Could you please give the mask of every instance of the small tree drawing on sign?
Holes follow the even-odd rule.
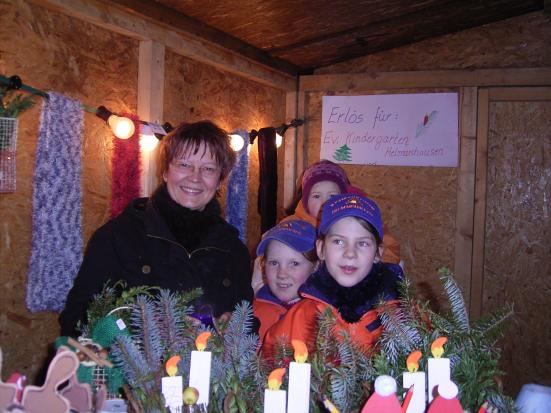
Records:
[[[338,148],[337,148],[333,156],[333,158],[337,161],[350,161],[352,160],[350,156],[351,154],[351,148],[349,148],[346,144],[342,146]]]

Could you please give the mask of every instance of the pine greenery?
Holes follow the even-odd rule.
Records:
[[[497,368],[500,352],[496,342],[502,335],[505,322],[512,316],[512,307],[508,306],[471,323],[460,289],[449,270],[443,267],[439,274],[450,305],[450,312],[441,314],[432,311],[427,303],[420,302],[416,297],[411,281],[406,278],[400,286],[399,301],[388,304],[381,303],[380,316],[384,329],[377,347],[368,351],[355,345],[349,336],[335,329],[335,315],[328,309],[319,316],[314,352],[308,356],[312,367],[311,385],[311,413],[323,413],[322,398],[327,397],[343,412],[359,411],[372,391],[371,385],[377,377],[384,374],[392,376],[400,383],[406,367],[406,359],[412,350],[421,350],[420,370],[426,371],[431,344],[438,336],[446,336],[445,355],[451,359],[452,379],[460,389],[459,399],[466,410],[475,411],[486,401],[503,413],[517,413],[513,401],[502,393],[498,380],[503,373]],[[283,336],[276,347],[274,359],[267,362],[258,356],[259,337],[253,333],[253,311],[249,302],[238,304],[227,322],[216,321],[212,328],[189,321],[194,308],[189,304],[200,295],[200,291],[178,294],[141,287],[120,292],[119,286],[106,286],[101,294],[95,297],[89,312],[89,319],[92,323],[122,305],[131,309],[124,311],[130,333],[129,337],[119,337],[110,354],[122,370],[135,399],[149,412],[166,412],[160,389],[160,378],[165,375],[164,364],[169,357],[179,354],[178,374],[183,376],[184,384],[188,381],[191,351],[195,349],[194,341],[200,332],[208,330],[212,333],[207,349],[212,352],[211,390],[209,412],[249,413],[263,412],[263,395],[270,368],[288,367],[293,351],[287,338]],[[286,374],[282,388],[287,388],[288,378]]]
[[[19,114],[28,109],[32,107],[35,103],[34,97],[30,95],[25,96],[20,93],[16,93],[16,90],[10,89],[6,86],[0,86],[0,117],[13,118],[17,118]]]

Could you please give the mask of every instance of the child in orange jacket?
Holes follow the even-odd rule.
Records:
[[[254,315],[260,320],[259,338],[262,339],[270,327],[278,322],[290,308],[300,300],[298,293],[299,288],[315,269],[318,261],[315,249],[316,229],[307,222],[299,220],[291,220],[280,223],[265,233],[257,248],[257,255],[262,257],[261,266],[268,282],[256,294],[253,303]]]
[[[321,261],[319,268],[298,290],[303,299],[288,311],[284,318],[270,329],[266,334],[262,351],[268,358],[273,355],[277,344],[284,336],[290,340],[299,339],[305,342],[311,351],[314,347],[318,317],[328,308],[333,312],[336,322],[334,333],[340,337],[342,332],[347,332],[352,341],[367,350],[372,347],[381,334],[382,328],[377,307],[381,301],[392,301],[398,298],[397,283],[404,277],[400,265],[383,263],[380,259],[382,248],[381,244],[383,232],[380,210],[375,202],[360,195],[351,194],[333,196],[323,207],[316,245],[317,254]]]

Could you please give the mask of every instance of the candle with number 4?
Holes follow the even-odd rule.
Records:
[[[197,389],[199,393],[197,404],[201,404],[208,405],[209,400],[210,386],[211,356],[211,352],[207,351],[204,351],[207,345],[207,342],[212,333],[209,332],[202,332],[197,338],[195,342],[198,351],[192,351],[191,356],[189,386]]]
[[[292,340],[292,345],[294,349],[294,354],[295,362],[291,362],[289,368],[289,379],[288,394],[287,409],[288,413],[309,413],[310,384],[310,378],[311,368],[310,364],[306,362],[308,355],[308,351],[304,342],[300,340]]]
[[[265,391],[264,406],[264,413],[286,413],[286,391],[280,389],[282,382],[282,378],[286,370],[285,368],[278,368],[271,372],[268,378],[268,387]]]
[[[433,358],[428,358],[428,402],[430,403],[436,395],[434,393],[437,386],[442,383],[446,383],[450,381],[450,359],[442,357],[444,350],[443,346],[447,341],[447,337],[438,337],[431,345],[431,351]]]
[[[407,406],[403,405],[403,409],[405,413],[424,413],[426,406],[426,386],[425,382],[426,378],[425,372],[418,371],[419,367],[419,360],[422,355],[421,351],[415,350],[407,357],[406,364],[408,371],[403,373],[403,387],[408,390],[409,403]]]
[[[172,412],[182,408],[183,404],[183,398],[182,394],[183,388],[182,375],[177,376],[178,368],[178,364],[181,359],[180,356],[173,356],[166,362],[165,366],[168,377],[162,377],[161,387],[163,395],[165,399],[165,406],[169,408]]]

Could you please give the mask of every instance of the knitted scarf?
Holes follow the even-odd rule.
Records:
[[[54,93],[49,93],[49,99],[45,99],[41,116],[33,182],[32,245],[27,284],[26,305],[31,312],[46,311],[59,311],[63,309],[68,292],[77,273],[82,257],[83,244],[81,222],[81,134],[83,123],[83,113],[79,102]]]
[[[154,208],[161,214],[175,238],[180,244],[189,251],[191,251],[198,247],[203,239],[208,234],[211,227],[221,221],[220,214],[220,207],[217,200],[213,199],[206,205],[204,210],[200,211],[196,210],[191,210],[179,204],[172,199],[169,194],[165,183],[162,183],[151,196],[151,201]]]
[[[374,263],[370,273],[365,276],[359,283],[351,287],[344,287],[337,283],[328,271],[324,262],[320,267],[307,281],[300,289],[301,292],[310,293],[314,290],[318,291],[313,295],[323,297],[324,301],[330,304],[338,310],[344,320],[349,323],[357,322],[361,317],[365,313],[376,306],[382,300],[387,301],[396,298],[398,294],[397,287],[397,282],[402,277],[401,269],[396,265],[389,265],[381,263]]]
[[[247,226],[248,183],[248,144],[245,145],[237,155],[237,161],[228,179],[226,201],[226,221],[239,230],[239,237],[244,244],[246,244]],[[244,138],[245,142],[249,142],[249,135],[245,130],[237,132]]]
[[[114,146],[112,158],[112,187],[111,216],[114,217],[120,214],[133,199],[140,196],[140,179],[141,165],[139,139],[139,123],[136,115],[124,114],[123,115],[133,120],[135,125],[135,133],[128,139],[119,139],[113,135],[113,144]]]

